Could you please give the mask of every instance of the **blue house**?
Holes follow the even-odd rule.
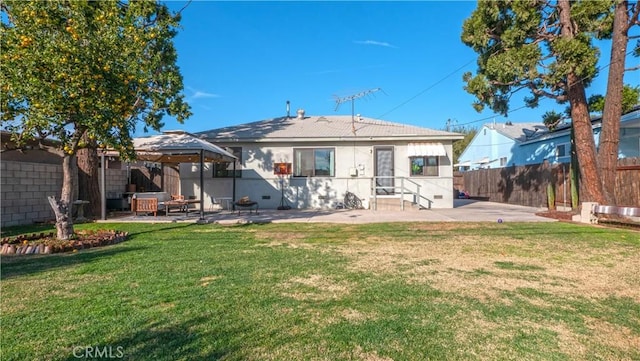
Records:
[[[543,123],[515,123],[508,122],[484,124],[461,155],[457,164],[460,170],[469,170],[538,164],[542,163],[546,160],[552,163],[570,163],[570,124],[562,124],[553,131],[549,131]],[[619,158],[640,157],[640,105],[623,115],[621,121],[619,152]],[[596,144],[598,144],[602,123],[602,117],[592,119],[592,127]]]
[[[456,165],[461,170],[469,170],[493,168],[497,168],[514,165],[530,164],[526,160],[529,156],[519,151],[520,145],[523,143],[539,137],[548,131],[547,127],[541,122],[537,123],[498,123],[494,122],[492,123],[484,124],[460,156]]]

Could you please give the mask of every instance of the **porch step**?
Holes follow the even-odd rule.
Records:
[[[402,211],[402,209],[399,198],[376,198],[377,204],[377,208],[373,203],[371,208],[380,211]],[[404,203],[404,211],[412,212],[420,210],[419,206],[409,201],[405,200]],[[373,202],[373,198],[371,201]]]

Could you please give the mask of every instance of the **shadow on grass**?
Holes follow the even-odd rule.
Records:
[[[52,269],[68,267],[78,264],[88,263],[98,259],[115,255],[127,252],[138,251],[147,247],[117,247],[120,245],[112,245],[93,249],[83,250],[76,253],[61,253],[46,255],[3,256],[0,265],[0,279],[3,280],[16,277],[34,274]]]
[[[130,236],[147,234],[162,231],[176,230],[181,229],[185,229],[197,225],[192,223],[186,224],[173,224],[169,225],[157,224],[150,223],[152,224],[131,224],[134,225],[133,229],[128,231]],[[126,222],[124,228],[121,224],[116,224],[116,229],[118,225],[120,225],[121,229],[128,228]]]
[[[218,327],[211,328],[207,326],[214,324],[211,319],[199,317],[177,324],[167,324],[157,321],[149,324],[143,329],[138,330],[118,339],[108,341],[108,344],[102,343],[91,346],[78,346],[74,347],[73,353],[66,358],[67,361],[78,360],[78,355],[85,356],[86,349],[94,353],[86,359],[95,359],[97,349],[101,352],[111,352],[112,356],[126,360],[213,360],[224,359],[239,350],[239,346],[234,344],[238,339],[238,335],[249,332],[249,329],[222,329]]]

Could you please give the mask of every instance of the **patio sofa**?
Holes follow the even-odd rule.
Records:
[[[131,204],[131,212],[132,210],[137,216],[138,212],[151,213],[155,216],[157,216],[157,212],[160,211],[165,210],[164,202],[171,200],[172,198],[170,194],[166,192],[139,192],[133,194]]]

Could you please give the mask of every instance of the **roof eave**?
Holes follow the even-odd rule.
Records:
[[[399,135],[395,136],[359,136],[355,137],[351,136],[339,137],[298,137],[294,138],[288,137],[250,138],[205,138],[208,140],[219,144],[236,143],[268,143],[291,142],[305,142],[309,143],[316,142],[360,142],[383,141],[426,141],[435,140],[439,141],[446,140],[451,140],[451,141],[464,139],[464,135],[414,135],[406,136]]]

